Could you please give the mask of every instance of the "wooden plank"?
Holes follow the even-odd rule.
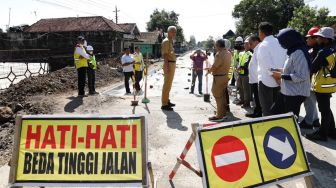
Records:
[[[18,164],[18,157],[19,153],[20,139],[22,123],[22,116],[17,116],[16,118],[15,127],[14,140],[14,144],[12,153],[12,157],[10,161],[10,166],[9,183],[11,184],[15,183],[16,177],[17,168]]]

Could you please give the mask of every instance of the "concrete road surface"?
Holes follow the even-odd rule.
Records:
[[[71,113],[110,114],[114,115],[119,114],[144,114],[148,116],[149,144],[149,159],[152,163],[155,177],[157,181],[157,187],[162,188],[176,187],[177,188],[197,188],[202,187],[202,179],[181,165],[172,183],[168,181],[168,176],[176,163],[176,159],[182,151],[191,133],[191,123],[208,123],[207,119],[214,114],[215,108],[213,98],[210,104],[203,102],[203,96],[191,94],[189,94],[191,76],[187,73],[191,73],[189,57],[190,53],[178,58],[176,71],[170,98],[176,105],[173,112],[168,112],[160,110],[161,104],[161,90],[163,81],[162,70],[159,66],[154,66],[148,79],[149,85],[148,97],[151,101],[147,106],[139,102],[139,106],[135,107],[130,106],[132,98],[132,96],[124,96],[125,90],[122,84],[107,87],[100,90],[102,95],[86,97],[80,103],[73,98],[65,95],[57,97],[58,102],[55,113]],[[336,141],[332,140],[325,142],[318,142],[314,143],[303,138],[303,142],[311,168],[314,173],[314,179],[315,187],[332,188],[336,188]],[[231,103],[231,114],[227,121],[245,119],[245,115],[246,111]],[[199,170],[195,146],[192,146],[186,158],[189,163]],[[299,180],[281,184],[272,187],[283,187],[287,188],[296,187],[305,187],[303,183],[303,178]],[[0,167],[0,185],[5,186],[8,178],[8,166]],[[336,96],[332,100],[332,109],[336,115]],[[203,82],[203,93],[205,93],[205,79]],[[137,96],[137,99],[141,101],[144,96]],[[209,76],[210,81],[209,86],[213,77]],[[210,63],[214,59],[210,57]],[[197,91],[197,83],[195,90]],[[302,115],[304,114],[303,108]]]

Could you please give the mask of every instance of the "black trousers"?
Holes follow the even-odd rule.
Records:
[[[94,70],[91,68],[87,68],[88,80],[89,93],[94,93],[95,91],[95,70]]]
[[[299,116],[301,104],[305,101],[304,100],[307,98],[303,96],[290,96],[284,95],[281,93],[279,93],[279,94],[276,101],[272,106],[271,110],[273,115],[286,113],[291,112],[293,112],[298,118]]]
[[[133,73],[134,72],[124,72],[124,81],[126,92],[127,93],[131,93],[129,85],[129,79],[132,79]]]
[[[260,81],[258,86],[258,90],[259,98],[262,109],[263,116],[267,116],[272,115],[271,108],[273,104],[277,99],[278,94],[280,89],[280,87],[274,87],[276,88],[269,87],[265,85]]]
[[[262,109],[260,103],[258,91],[258,83],[253,83],[255,84],[250,84],[251,90],[251,92],[253,96],[254,101],[256,106],[255,105],[254,112],[252,113],[257,114],[262,114]]]
[[[196,79],[197,76],[198,80],[198,90],[200,94],[202,91],[202,84],[203,74],[203,70],[199,70],[201,71],[193,71],[192,74],[192,81],[191,88],[191,92],[194,92],[195,85]]]
[[[334,117],[332,111],[330,107],[330,99],[332,96],[331,94],[325,93],[316,93],[315,92],[319,110],[321,114],[321,126],[319,131],[322,136],[327,136],[331,134],[336,134],[336,131]]]
[[[143,71],[135,71],[135,87],[136,91],[140,91],[141,89],[140,85],[140,81],[142,80],[143,75]]]
[[[236,79],[234,73],[232,71],[232,76],[230,85],[233,86],[235,86]]]
[[[82,67],[77,69],[78,77],[78,95],[84,95],[85,93],[85,87],[86,77],[87,71],[87,67]]]

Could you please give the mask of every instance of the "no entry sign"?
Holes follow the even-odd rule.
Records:
[[[272,183],[279,180],[301,176],[308,175],[310,171],[304,152],[296,123],[291,114],[284,114],[284,115],[264,117],[257,119],[227,123],[222,123],[211,126],[202,126],[198,129],[196,143],[200,165],[204,175],[203,178],[204,187],[219,188],[225,187],[229,188],[242,187],[253,187]]]
[[[233,136],[224,136],[217,141],[214,146],[212,152],[212,165],[216,173],[219,177],[225,181],[232,182],[236,181],[242,178],[245,174],[247,170],[249,162],[249,158],[247,149],[244,144],[241,140]]]

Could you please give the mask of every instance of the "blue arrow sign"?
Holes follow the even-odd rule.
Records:
[[[286,129],[279,127],[273,127],[266,133],[263,145],[266,157],[272,165],[278,168],[285,169],[290,167],[294,162],[296,158],[297,153],[296,146],[295,142],[292,136]]]

